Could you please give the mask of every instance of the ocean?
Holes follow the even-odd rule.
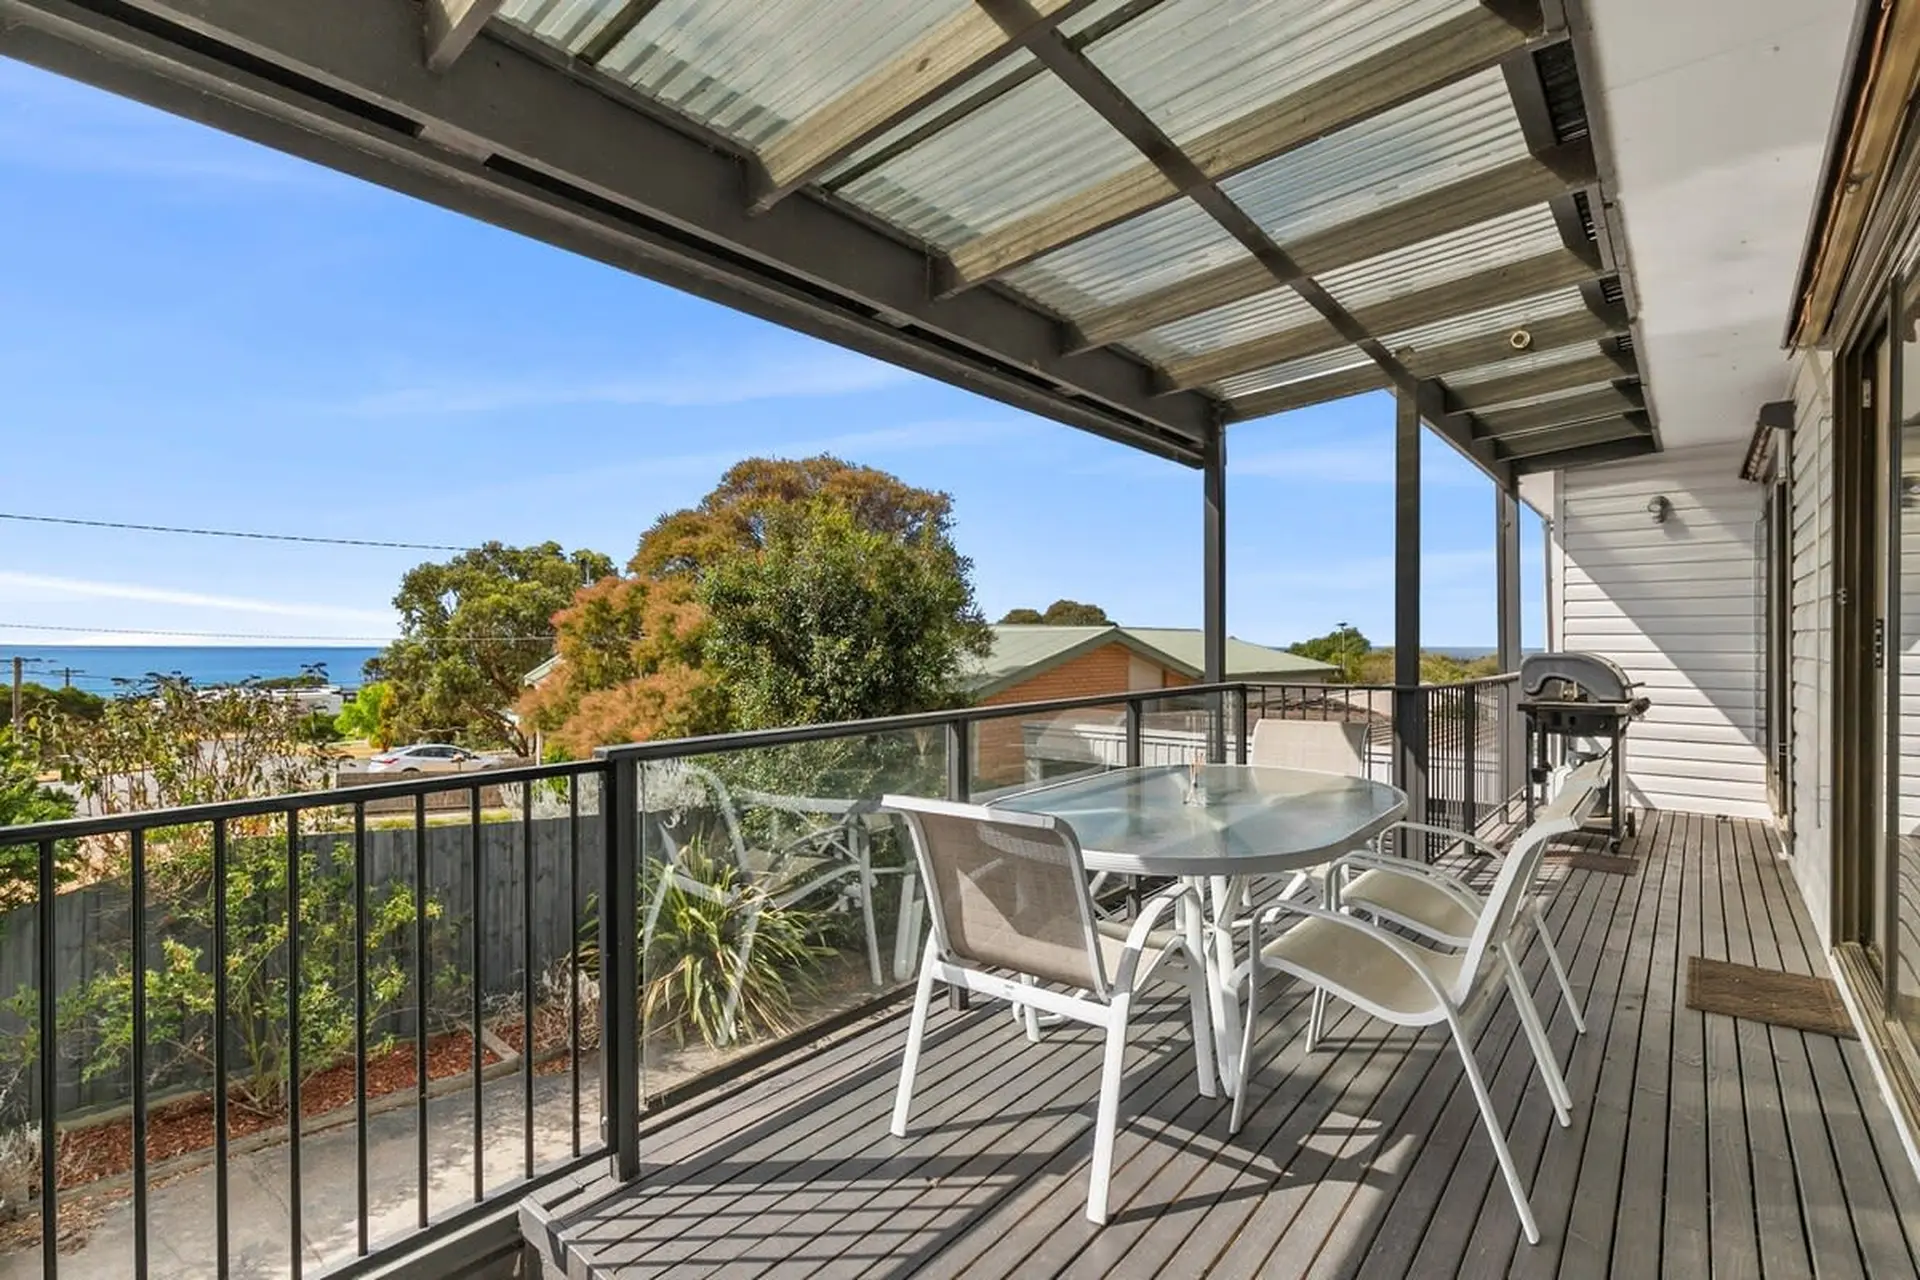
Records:
[[[0,640],[0,686],[11,679],[11,658],[16,655],[25,659],[24,680],[52,687],[69,684],[107,697],[123,689],[123,682],[141,680],[151,673],[187,676],[198,685],[230,684],[249,679],[299,675],[305,666],[323,663],[328,680],[350,690],[362,684],[362,665],[381,650],[369,647],[289,646],[125,646],[7,645]]]

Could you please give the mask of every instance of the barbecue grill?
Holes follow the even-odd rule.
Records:
[[[1521,700],[1518,705],[1527,724],[1527,757],[1532,763],[1526,788],[1528,821],[1533,819],[1537,789],[1552,777],[1548,746],[1550,738],[1560,743],[1561,764],[1577,764],[1610,751],[1613,762],[1608,800],[1609,847],[1617,851],[1624,834],[1633,834],[1633,820],[1622,802],[1623,759],[1621,749],[1629,724],[1643,714],[1650,705],[1620,667],[1608,659],[1592,653],[1560,652],[1535,654],[1523,659],[1520,671]]]

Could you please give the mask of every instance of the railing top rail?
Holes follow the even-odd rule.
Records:
[[[1244,693],[1250,686],[1243,681],[1126,691],[1036,702],[963,707],[878,718],[625,744],[596,748],[596,758],[612,761],[631,760],[640,762],[887,733],[1077,709],[1120,706],[1133,701],[1151,702],[1224,693]]]

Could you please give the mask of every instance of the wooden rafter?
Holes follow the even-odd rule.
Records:
[[[425,23],[424,54],[427,65],[435,71],[446,71],[470,45],[490,18],[502,7],[503,0],[425,0]]]
[[[1541,321],[1526,328],[1527,344],[1516,347],[1513,332],[1502,329],[1426,348],[1405,347],[1396,353],[1410,369],[1421,376],[1434,377],[1587,342],[1594,342],[1625,331],[1628,325],[1623,315],[1601,316],[1583,311]]]
[[[1494,66],[1541,29],[1537,6],[1520,5],[1520,15],[1481,4],[1436,28],[1381,50],[1297,92],[1184,142],[1179,148],[1204,181],[1218,181]],[[1164,203],[1184,192],[1150,159],[962,245],[952,253],[949,292],[977,285],[1021,264]]]
[[[850,153],[1025,46],[1041,29],[1049,29],[1091,4],[1092,0],[1033,0],[1035,21],[1023,30],[1010,33],[984,9],[970,4],[868,77],[775,136],[759,154],[763,174],[752,197],[755,211],[763,211]]]
[[[1475,413],[1480,410],[1538,396],[1551,395],[1624,379],[1637,378],[1637,371],[1628,363],[1611,354],[1598,353],[1562,363],[1465,386],[1448,386],[1450,407]]]
[[[1504,459],[1530,458],[1637,436],[1651,436],[1651,430],[1644,412],[1571,424],[1518,436],[1497,438],[1492,442],[1498,456]]]

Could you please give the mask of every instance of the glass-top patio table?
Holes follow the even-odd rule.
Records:
[[[1072,826],[1089,870],[1116,874],[1176,876],[1200,884],[1214,921],[1183,921],[1197,952],[1209,954],[1214,1028],[1224,1082],[1232,1089],[1240,1036],[1234,944],[1231,928],[1212,927],[1212,948],[1200,945],[1207,927],[1226,921],[1249,877],[1310,872],[1375,837],[1406,813],[1406,796],[1396,787],[1358,777],[1276,767],[1213,764],[1144,766],[1097,773],[995,799],[993,807],[1054,815]]]

